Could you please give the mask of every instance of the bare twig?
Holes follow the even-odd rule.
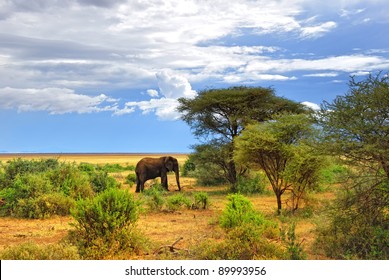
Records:
[[[182,237],[181,237],[175,241],[172,245],[164,245],[159,247],[154,253],[155,254],[160,254],[162,250],[163,249],[168,248],[170,252],[175,253],[175,250],[181,250],[188,251],[187,249],[183,249],[175,247],[174,246],[184,238]]]

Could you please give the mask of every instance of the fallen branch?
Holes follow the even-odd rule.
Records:
[[[168,248],[170,252],[175,253],[177,253],[174,251],[178,250],[176,251],[181,250],[183,250],[188,252],[188,250],[187,249],[183,249],[175,247],[174,246],[184,238],[182,237],[181,237],[175,241],[172,245],[164,245],[159,247],[154,253],[155,254],[161,254],[163,249]]]

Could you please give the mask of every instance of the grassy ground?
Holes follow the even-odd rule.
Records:
[[[183,239],[175,246],[183,249],[195,246],[204,240],[208,240],[217,242],[223,239],[224,233],[218,224],[218,218],[227,201],[226,197],[227,192],[225,187],[207,187],[197,186],[192,178],[181,178],[181,183],[184,193],[203,191],[208,193],[211,205],[207,210],[191,210],[183,209],[173,212],[165,211],[144,213],[139,218],[138,227],[151,242],[155,248],[165,245],[169,245],[181,238]],[[31,241],[37,244],[53,244],[57,243],[66,236],[72,221],[71,217],[57,217],[41,220],[16,219],[8,218],[0,218],[0,252],[8,247]],[[296,216],[285,216],[277,217],[276,212],[276,200],[274,194],[269,190],[268,194],[248,196],[255,208],[269,217],[278,221],[281,226],[286,226],[292,222],[296,222],[296,233],[304,248],[307,253],[309,259],[322,259],[324,256],[318,256],[311,247],[315,239],[315,233],[316,223],[321,219],[315,214],[309,213]],[[76,154],[74,155],[59,155],[60,160],[75,162],[106,163],[117,163],[129,165],[133,165],[145,155],[107,154],[82,155]],[[318,209],[324,207],[334,196],[332,192],[313,194],[311,199],[316,214]],[[169,191],[174,192],[176,187],[173,173],[169,178]],[[124,182],[125,175],[130,171],[113,174],[118,180]],[[175,155],[181,164],[186,160],[187,155]],[[26,158],[54,157],[47,155],[27,155]],[[4,161],[10,159],[12,155],[1,155],[0,160]],[[131,192],[135,192],[135,187],[123,184],[123,188],[129,188]],[[154,258],[150,255],[139,258]]]

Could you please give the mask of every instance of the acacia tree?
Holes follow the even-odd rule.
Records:
[[[361,81],[357,81],[353,76],[350,80],[348,92],[343,96],[339,96],[332,103],[324,102],[322,109],[319,113],[317,119],[323,130],[323,143],[322,150],[338,156],[340,160],[353,166],[354,173],[343,186],[341,194],[335,202],[333,211],[330,215],[330,222],[320,238],[326,253],[332,257],[339,258],[385,259],[389,257],[389,167],[389,78],[388,74],[379,73],[375,75],[371,74]]]
[[[239,162],[244,162],[263,170],[270,182],[277,199],[277,207],[279,215],[282,208],[282,195],[287,191],[291,191],[292,195],[292,212],[298,208],[300,200],[308,188],[315,186],[322,161],[320,157],[316,155],[312,147],[306,144],[314,135],[314,130],[312,126],[312,121],[307,115],[303,114],[293,115],[288,114],[284,115],[280,115],[273,120],[258,124],[248,126],[238,138],[235,143],[236,150],[235,159]]]
[[[220,154],[208,158],[209,161],[218,160],[214,163],[220,166],[224,172],[226,178],[234,188],[237,181],[237,177],[245,172],[245,167],[239,166],[238,168],[233,157],[235,140],[249,123],[254,121],[261,122],[271,119],[274,114],[287,111],[292,112],[301,112],[305,110],[303,105],[281,97],[277,97],[272,88],[254,87],[232,87],[224,89],[213,89],[201,91],[194,99],[184,98],[179,99],[179,104],[178,111],[182,113],[182,118],[191,128],[195,136],[207,145],[215,146],[215,150],[220,150]],[[202,150],[201,145],[197,145],[194,150]]]
[[[380,73],[375,76],[370,74],[365,80],[358,81],[352,76],[349,85],[349,91],[346,95],[338,97],[331,103],[325,101],[319,114],[317,120],[323,129],[325,147],[327,151],[335,155],[339,155],[349,163],[367,166],[375,170],[382,169],[387,179],[389,179],[389,74],[383,75]]]

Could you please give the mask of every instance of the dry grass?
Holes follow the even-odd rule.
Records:
[[[159,157],[169,155],[176,157],[180,164],[182,164],[186,161],[188,154],[137,154],[133,153],[103,154],[60,154],[62,153],[56,154],[0,154],[0,161],[6,161],[11,160],[17,158],[30,159],[38,159],[57,158],[59,161],[74,162],[78,163],[85,162],[96,164],[104,164],[108,163],[112,164],[135,165],[141,158],[146,157]]]

